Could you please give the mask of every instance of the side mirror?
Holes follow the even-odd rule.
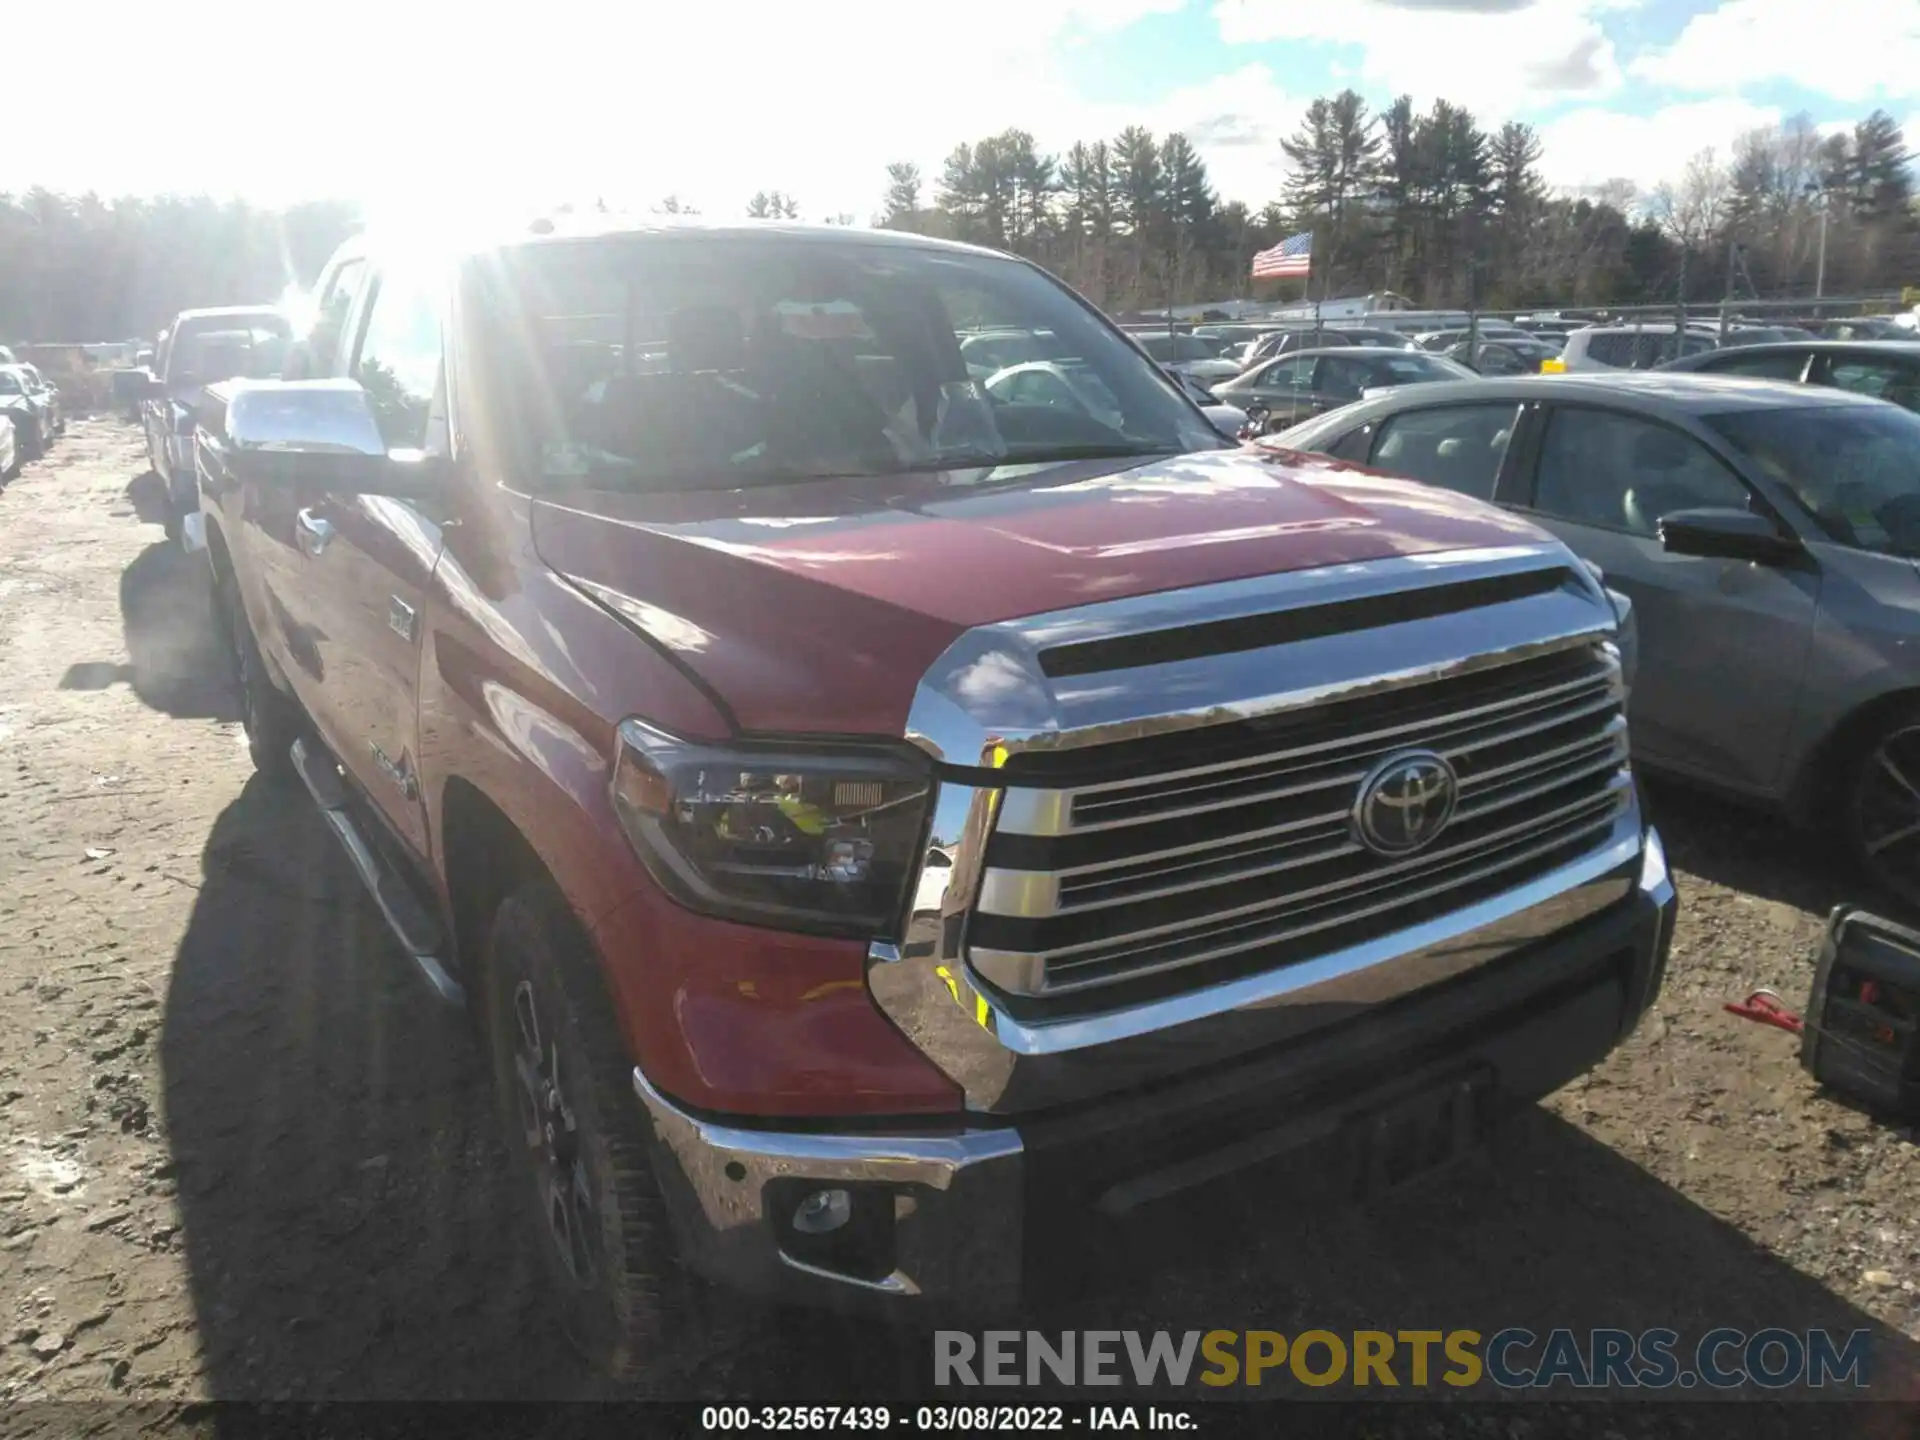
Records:
[[[387,451],[369,396],[356,381],[338,378],[312,381],[239,381],[213,388],[201,417],[202,429],[224,465],[237,478],[254,484],[322,489],[344,494],[379,494],[411,499],[436,494],[445,479],[446,461],[413,451]]]
[[[1781,532],[1771,518],[1734,508],[1705,507],[1672,512],[1659,520],[1658,529],[1663,548],[1670,553],[1698,557],[1753,561],[1765,564],[1778,564],[1801,552],[1798,540]]]

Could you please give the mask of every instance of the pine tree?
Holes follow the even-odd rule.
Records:
[[[910,229],[920,209],[921,176],[918,166],[909,162],[896,162],[887,166],[888,182],[881,223],[885,228]]]

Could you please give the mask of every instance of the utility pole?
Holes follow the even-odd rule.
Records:
[[[1816,278],[1816,299],[1823,299],[1827,251],[1829,201],[1827,192],[1822,191],[1820,197],[1820,216]]]

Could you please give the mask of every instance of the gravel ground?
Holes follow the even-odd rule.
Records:
[[[143,512],[139,434],[112,420],[77,420],[63,443],[0,493],[0,1417],[41,1416],[32,1400],[587,1397],[608,1394],[580,1374],[546,1318],[508,1196],[474,1046],[422,999],[322,826],[302,802],[253,779],[209,631],[201,564],[168,548]],[[1665,999],[1608,1064],[1497,1136],[1486,1154],[1362,1209],[1328,1211],[1288,1200],[1285,1172],[1260,1171],[1149,1210],[1119,1229],[1048,1238],[1057,1280],[1028,1322],[1038,1328],[1470,1328],[1871,1327],[1885,1374],[1905,1371],[1920,1333],[1920,1171],[1911,1131],[1883,1126],[1816,1091],[1797,1067],[1792,1037],[1724,1015],[1720,1003],[1764,983],[1802,1000],[1824,912],[1849,890],[1816,845],[1716,803],[1657,793],[1684,899]],[[671,1394],[853,1401],[924,1392],[926,1337],[832,1318],[775,1315],[689,1319],[714,1337],[705,1359]]]

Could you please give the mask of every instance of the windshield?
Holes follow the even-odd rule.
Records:
[[[0,394],[9,395],[19,395],[24,393],[21,380],[18,376],[10,372],[0,371]]]
[[[646,489],[718,487],[1086,457],[1163,454],[1221,447],[1221,438],[1168,380],[1068,291],[1031,266],[1004,258],[882,245],[703,237],[699,242],[619,237],[507,251],[473,268],[478,310],[495,328],[486,345],[504,367],[508,400],[546,482]],[[986,387],[1000,363],[1019,363],[1038,350],[1071,382],[1067,388]],[[1092,398],[1085,406],[1058,403],[1063,393]]]
[[[1855,548],[1909,558],[1920,558],[1920,416],[1891,405],[1863,405],[1735,411],[1704,417],[1707,424],[1778,483],[1789,489],[1833,541]]]

